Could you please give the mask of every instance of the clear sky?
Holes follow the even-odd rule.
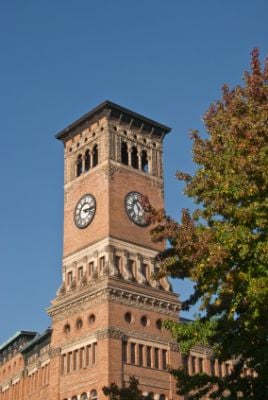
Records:
[[[106,99],[110,100],[172,127],[172,131],[166,139],[164,152],[165,164],[165,200],[168,213],[179,219],[181,207],[191,207],[191,203],[182,194],[182,187],[175,179],[176,170],[194,171],[191,159],[191,145],[188,134],[191,128],[203,130],[202,116],[211,102],[219,98],[221,85],[226,82],[232,86],[240,82],[244,70],[249,68],[250,52],[256,46],[260,48],[262,60],[268,53],[268,0],[94,0],[0,0],[0,114],[1,118],[0,139],[0,180],[1,184],[0,209],[0,344],[18,330],[34,330],[41,331],[51,324],[45,311],[60,284],[62,240],[63,196],[63,145],[56,140],[53,135]],[[187,285],[176,281],[175,290],[185,296]]]

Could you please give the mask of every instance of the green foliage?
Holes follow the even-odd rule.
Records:
[[[258,51],[252,51],[251,72],[244,73],[244,84],[231,90],[226,84],[223,88],[222,99],[211,105],[204,117],[207,134],[203,139],[197,131],[192,131],[193,147],[193,158],[198,168],[193,176],[182,172],[177,172],[177,177],[185,182],[185,194],[194,200],[197,206],[193,213],[183,209],[181,223],[154,212],[152,217],[160,223],[152,232],[153,239],[157,241],[168,240],[171,247],[159,255],[161,266],[159,276],[168,275],[178,279],[190,278],[194,284],[194,294],[181,305],[185,311],[198,302],[203,315],[190,324],[179,325],[169,322],[167,325],[177,339],[182,352],[186,352],[196,343],[212,346],[216,356],[222,361],[235,358],[239,361],[231,377],[221,379],[204,375],[200,376],[188,377],[183,371],[177,372],[179,393],[193,393],[188,399],[200,399],[204,391],[210,392],[210,398],[225,399],[261,399],[268,398],[268,220],[268,59],[262,71]],[[241,372],[245,365],[257,373],[253,376],[241,378]]]
[[[114,383],[113,383],[108,387],[103,387],[103,392],[105,396],[109,397],[110,400],[153,400],[151,396],[150,395],[146,396],[142,395],[142,393],[138,386],[139,385],[139,381],[133,376],[132,375],[129,379],[129,385],[128,387],[120,388]]]

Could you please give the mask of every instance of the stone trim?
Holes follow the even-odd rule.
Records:
[[[95,291],[96,283],[92,282],[91,285],[77,291],[78,293],[73,293],[73,299],[71,298],[72,294],[66,294],[55,300],[50,308],[47,309],[48,314],[52,317],[58,320],[65,319],[67,315],[69,316],[73,315],[83,308],[87,308],[89,304],[93,306],[110,301],[136,307],[143,310],[159,312],[171,317],[176,318],[180,308],[178,302],[163,299],[157,296],[151,296],[135,292],[120,288],[106,287],[101,287]]]

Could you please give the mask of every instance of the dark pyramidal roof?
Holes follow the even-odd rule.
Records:
[[[169,127],[159,123],[144,116],[136,113],[128,109],[114,103],[110,101],[106,100],[95,108],[87,113],[77,120],[55,135],[57,139],[64,141],[68,139],[74,135],[80,127],[80,129],[87,126],[87,124],[98,120],[104,116],[110,117],[112,119],[116,119],[126,123],[132,126],[152,134],[161,138],[171,130]]]

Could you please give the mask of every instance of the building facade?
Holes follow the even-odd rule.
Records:
[[[51,320],[51,328],[41,334],[21,330],[0,347],[0,400],[68,400],[105,399],[101,388],[115,382],[120,386],[128,385],[130,375],[138,378],[141,391],[152,395],[155,400],[181,399],[176,393],[175,383],[168,371],[168,366],[176,368],[185,363],[191,374],[199,371],[228,373],[211,358],[210,349],[194,348],[189,359],[184,360],[170,334],[162,328],[162,320],[169,319],[178,320],[180,305],[177,295],[173,293],[170,284],[166,278],[157,281],[152,278],[158,267],[155,257],[163,248],[163,244],[153,243],[150,236],[151,227],[144,214],[142,199],[145,195],[155,208],[163,208],[163,177],[162,166],[163,140],[170,128],[110,102],[106,101],[56,135],[64,146],[64,215],[62,284],[48,310]]]

